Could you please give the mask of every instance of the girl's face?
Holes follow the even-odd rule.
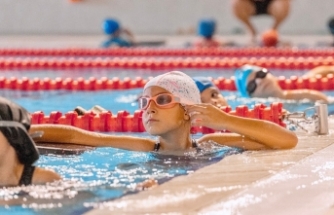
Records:
[[[209,87],[202,92],[201,95],[201,99],[202,103],[209,103],[216,106],[220,107],[222,106],[226,106],[228,105],[225,99],[222,95],[217,87],[211,86],[213,87]]]
[[[185,124],[187,120],[186,119],[185,111],[179,103],[170,104],[163,107],[157,105],[155,101],[150,100],[147,105],[145,109],[143,109],[143,114],[142,121],[143,119],[143,124],[147,132],[152,135],[163,135],[171,132],[175,130],[179,130],[181,126]],[[171,93],[160,87],[154,86],[146,89],[143,93],[143,97],[151,98],[155,96],[159,100],[158,95],[167,94]]]
[[[283,92],[279,85],[278,84],[276,77],[269,73],[263,78],[255,78],[256,76],[256,72],[252,72],[249,76],[248,79],[247,83],[255,79],[256,87],[255,91],[249,96],[254,97],[259,97],[263,98],[274,97],[281,97],[281,96]]]

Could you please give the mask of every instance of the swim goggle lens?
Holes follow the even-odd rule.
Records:
[[[264,68],[262,68],[262,69],[256,72],[255,77],[254,79],[250,81],[247,85],[247,91],[249,94],[250,95],[256,90],[257,86],[256,79],[264,79],[267,75],[269,72],[270,71]]]
[[[171,94],[159,94],[159,95],[152,97],[140,97],[138,101],[140,110],[144,110],[147,109],[151,100],[154,101],[157,106],[161,108],[168,108],[177,103],[180,103],[180,99],[178,97],[174,96]]]

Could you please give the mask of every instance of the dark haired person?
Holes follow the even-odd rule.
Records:
[[[40,168],[33,165],[35,161],[37,161],[39,157],[39,153],[32,138],[28,134],[30,127],[30,116],[27,110],[5,98],[0,97],[0,186],[14,186],[21,185],[42,184],[55,181],[60,179],[59,175],[52,171]]]

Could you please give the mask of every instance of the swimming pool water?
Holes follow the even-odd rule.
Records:
[[[195,152],[186,156],[171,156],[152,153],[136,152],[111,148],[112,147],[94,149],[85,151],[83,153],[71,155],[58,154],[54,152],[44,155],[38,160],[37,165],[46,168],[52,168],[64,178],[63,182],[54,183],[48,186],[31,186],[21,189],[16,188],[0,189],[0,203],[4,203],[1,199],[14,199],[16,203],[19,202],[19,206],[11,206],[8,208],[0,207],[0,214],[4,214],[8,212],[20,214],[29,214],[34,212],[44,214],[79,214],[90,208],[85,205],[97,204],[100,202],[117,198],[129,194],[137,192],[135,189],[136,184],[147,179],[155,179],[162,183],[176,176],[188,174],[202,167],[216,162],[228,155],[239,153],[242,151],[235,148],[216,146],[215,144],[207,143],[200,155]]]

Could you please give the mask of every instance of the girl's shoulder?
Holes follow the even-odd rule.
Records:
[[[59,180],[61,180],[61,177],[56,172],[49,170],[38,167],[36,167],[34,173],[32,183],[35,184],[44,184],[49,182],[53,182]]]

